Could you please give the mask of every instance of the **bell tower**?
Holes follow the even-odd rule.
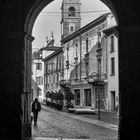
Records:
[[[62,19],[61,20],[61,39],[63,39],[77,30],[81,28],[81,5],[80,0],[63,0],[61,10]]]

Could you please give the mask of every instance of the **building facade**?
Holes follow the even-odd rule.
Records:
[[[36,83],[35,85],[37,85],[38,86],[40,90],[38,91],[37,98],[42,102],[44,98],[44,64],[42,60],[42,56],[40,52],[38,51],[40,50],[33,52],[32,61],[32,80],[34,81],[32,84],[32,93],[34,95],[36,94],[33,92],[37,91],[33,88],[35,88],[34,83],[34,82]]]
[[[101,109],[110,111],[114,109],[113,108],[109,107],[111,106],[113,101],[113,97],[111,98],[113,95],[113,89],[111,95],[108,94],[111,89],[112,85],[113,82],[114,84],[114,80],[111,81],[111,77],[110,76],[108,81],[108,77],[109,61],[108,54],[108,48],[107,41],[103,32],[105,29],[113,26],[116,24],[113,15],[110,13],[106,13],[101,16],[85,26],[81,28],[75,29],[75,32],[71,33],[71,32],[61,40],[64,51],[64,80],[61,81],[60,84],[63,89],[64,92],[68,92],[71,91],[74,95],[74,105],[77,106],[87,107],[98,108],[100,101],[100,107]],[[69,31],[69,27],[65,25],[65,30]],[[67,21],[64,22],[67,22],[70,26],[70,23],[68,19],[70,17],[67,17]],[[76,4],[72,2],[73,6],[76,6]],[[78,21],[80,26],[80,20],[76,20]],[[116,103],[114,103],[114,108],[115,108]],[[117,84],[116,89],[118,89],[118,85]],[[63,10],[62,8],[62,12],[63,14]]]
[[[32,79],[32,94],[31,101],[34,101],[36,99],[34,98],[39,98],[39,96],[41,92],[41,90],[35,81]]]
[[[54,43],[53,34],[51,39],[47,39],[44,45],[44,46],[37,50],[33,52],[32,59],[32,79],[36,84],[39,88],[41,90],[38,90],[38,95],[37,93],[38,97],[37,95],[38,99],[42,102],[46,97],[44,96],[46,95],[45,88],[45,83],[44,70],[45,72],[44,68],[45,68],[43,59],[50,55],[51,54],[56,50],[59,48],[56,46],[54,46]],[[32,83],[32,91],[36,92],[35,88],[34,90],[35,87],[35,85],[34,87]],[[33,93],[32,93],[33,95],[35,94]],[[53,50],[52,48],[53,45]]]
[[[106,36],[107,52],[108,59],[107,60],[108,67],[107,68],[108,73],[107,71],[108,87],[107,98],[106,100],[108,105],[107,108],[110,111],[114,111],[119,104],[119,79],[118,64],[119,66],[118,58],[119,54],[118,56],[118,34],[115,26],[109,28],[104,30],[103,32],[104,32]]]
[[[45,86],[45,93],[50,92],[59,92],[57,91],[61,90],[61,88],[59,84],[59,81],[62,80],[63,76],[63,70],[64,72],[63,67],[64,69],[63,60],[64,62],[63,57],[63,48],[61,47],[57,47],[57,50],[53,52],[53,53],[49,55],[45,58],[43,59],[44,63],[44,68],[45,84],[44,82]]]

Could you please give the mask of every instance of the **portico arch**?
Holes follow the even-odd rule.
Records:
[[[40,13],[47,5],[53,1],[53,0],[46,1],[46,0],[39,1],[35,0],[37,1],[30,7],[32,8],[30,8],[25,21],[24,29],[26,33],[28,36],[32,36],[32,31],[34,24],[35,21],[37,17]],[[117,23],[118,25],[118,16],[116,12],[115,6],[113,5],[112,1],[108,0],[100,0],[108,6],[114,15]],[[25,63],[26,64],[26,68],[29,69],[26,71],[27,73],[25,74],[26,76],[25,78],[26,80],[24,81],[31,81],[30,78],[32,77],[28,76],[27,76],[29,72],[29,70],[30,68],[31,70],[31,62],[29,62],[28,61],[31,61],[31,55],[25,55],[28,57],[27,60]],[[31,131],[30,124],[29,122],[28,124],[29,119],[24,119],[28,121],[26,123],[25,121],[23,125],[25,125],[25,129],[23,129],[24,135],[27,136],[32,134],[28,133],[29,132]],[[32,40],[31,40],[27,38],[25,38],[25,44],[29,44],[26,46],[25,45],[26,53],[27,54],[31,54],[31,50]],[[24,110],[29,110],[26,112],[30,114],[29,108],[24,108]],[[30,87],[29,86],[25,89],[28,91],[31,91]],[[30,94],[32,93],[29,92],[25,92],[28,93],[28,98],[30,98]],[[30,85],[29,83],[25,85]],[[28,101],[25,102],[28,104]],[[23,97],[23,100],[25,97],[27,96]],[[30,106],[25,106],[28,107]],[[28,132],[27,130],[28,127]],[[27,64],[26,62],[28,62]]]
[[[132,98],[131,92],[133,92],[135,96],[140,97],[140,96],[137,91],[139,91],[138,84],[140,82],[134,79],[137,77],[134,68],[139,66],[139,64],[133,63],[134,60],[135,62],[137,58],[133,56],[134,55],[136,50],[139,50],[138,45],[134,41],[134,37],[138,42],[138,33],[140,33],[140,26],[139,21],[136,21],[139,15],[134,8],[136,8],[137,3],[131,3],[131,1],[127,1],[127,0],[123,1],[109,0],[99,0],[101,1],[108,6],[114,15],[118,26],[119,40],[119,80],[120,94],[119,92],[120,100],[120,115],[119,132],[119,136],[120,140],[123,136],[125,136],[129,135],[130,137],[135,136],[130,134],[132,133],[125,132],[126,128],[129,132],[134,128],[138,128],[138,127],[134,125],[138,119],[136,116],[134,120],[131,113],[136,114],[134,111],[136,106],[138,106],[138,101],[133,104],[131,103],[133,102],[131,96]],[[54,0],[50,0],[48,1],[44,0],[40,1],[36,0],[32,5],[29,12],[28,13],[25,24],[25,31],[31,35],[33,26],[36,19],[36,18],[43,8],[48,4]],[[134,51],[133,49],[133,54],[129,52],[132,51],[132,47],[131,48],[130,44],[133,45],[133,43],[135,44]],[[135,85],[134,86],[131,82],[135,80]],[[130,109],[133,108],[133,112],[132,110],[128,111],[128,105]],[[127,61],[128,61],[134,64],[129,64]],[[135,87],[138,90],[134,92]],[[130,73],[133,73],[133,75],[129,76]],[[127,57],[123,54],[127,54],[128,59]],[[130,54],[131,54],[131,59],[129,58]]]
[[[30,79],[31,71],[31,43],[33,39],[32,34],[32,29],[35,21],[38,15],[44,7],[48,4],[54,0],[0,0],[0,14],[1,18],[0,23],[0,59],[1,65],[0,86],[1,91],[0,105],[2,106],[1,111],[0,120],[5,123],[0,125],[0,139],[11,139],[20,140],[22,133],[28,136],[32,134],[25,132],[26,128],[31,132],[31,127],[29,118],[30,108],[30,93],[31,77]],[[125,139],[127,136],[130,139],[137,139],[139,132],[140,128],[139,121],[140,111],[139,107],[140,101],[140,60],[140,49],[139,45],[140,27],[140,10],[138,0],[119,0],[121,1],[113,0],[100,0],[103,2],[110,8],[116,18],[118,24],[119,42],[119,68],[120,106],[120,120],[119,135],[119,139]],[[25,129],[21,132],[21,126],[23,129],[25,125]],[[23,116],[22,119],[22,126],[21,123],[21,115]],[[22,110],[20,109],[22,104]]]
[[[23,108],[24,112],[26,112],[23,117],[24,118],[23,127],[23,133],[24,137],[32,136],[31,135],[31,130],[30,117],[27,118],[28,115],[26,114],[30,114],[30,108],[29,103],[31,92],[31,59],[32,43],[33,39],[32,35],[32,31],[34,24],[35,21],[40,12],[50,3],[54,0],[49,0],[49,1],[44,0],[40,1],[36,0],[36,2],[32,4],[31,8],[30,8],[26,18],[24,26],[24,30],[26,34],[25,39],[25,54],[26,60],[24,64],[25,64],[25,77],[24,75],[25,81],[24,93],[27,93],[22,96],[22,103],[24,107]],[[117,22],[117,15],[115,11],[115,9],[112,3],[108,0],[104,0],[103,2],[110,8],[114,15]],[[26,106],[24,105],[25,103],[26,105]]]

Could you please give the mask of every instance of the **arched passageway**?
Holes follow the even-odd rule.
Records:
[[[26,132],[22,134],[30,135],[30,128],[31,130],[29,117],[30,109],[30,95],[31,91],[30,86],[31,82],[29,77],[31,72],[30,62],[31,43],[33,39],[32,34],[32,29],[36,18],[42,9],[53,0],[13,0],[14,1],[6,0],[0,0],[0,16],[1,14],[0,28],[1,60],[1,92],[0,105],[2,106],[0,119],[3,123],[0,127],[1,132],[0,135],[0,139],[21,139],[22,132]],[[140,10],[138,6],[139,5],[137,0],[126,0],[122,1],[110,0],[100,0],[103,2],[109,7],[115,16],[118,24],[119,42],[119,75],[120,97],[120,117],[119,136],[119,140],[128,137],[134,139],[139,135],[138,130],[140,129],[139,120],[140,111],[139,109],[140,89],[139,85],[140,85],[139,75],[140,71],[140,49],[139,45],[140,25]],[[21,115],[23,116],[21,120]]]

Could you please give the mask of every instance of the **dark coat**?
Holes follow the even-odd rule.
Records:
[[[32,104],[32,112],[37,111],[41,111],[41,104],[37,101],[38,102],[34,101]],[[35,103],[37,103],[37,110],[35,107]]]

